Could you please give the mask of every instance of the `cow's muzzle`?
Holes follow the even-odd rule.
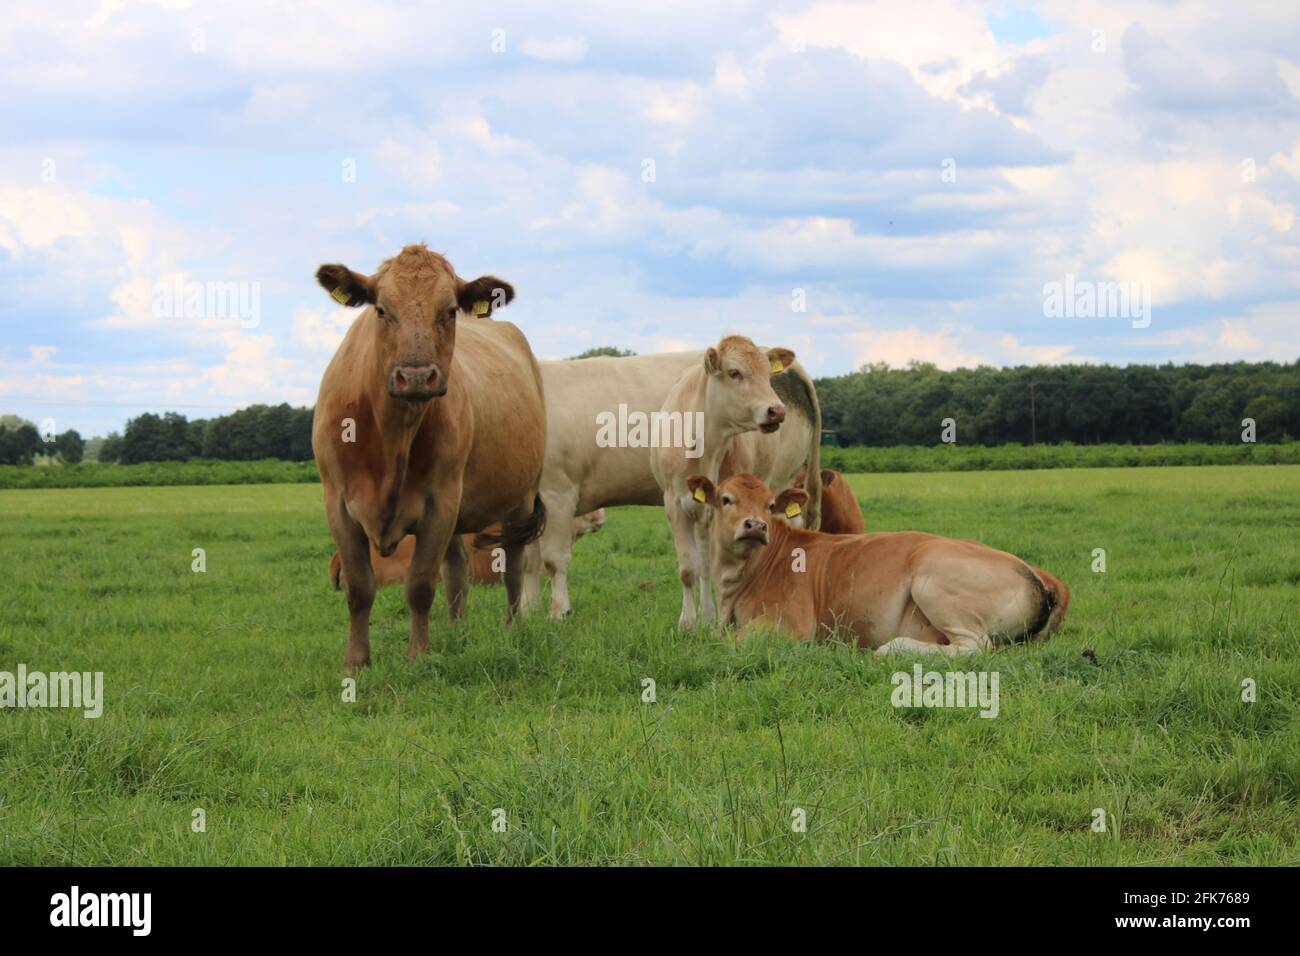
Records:
[[[746,518],[736,529],[735,540],[739,542],[744,541],[754,542],[763,545],[768,544],[768,523],[760,518]]]
[[[786,415],[786,410],[784,405],[778,402],[767,407],[764,417],[759,426],[760,431],[764,433],[772,433],[778,430]]]
[[[424,401],[445,395],[447,388],[446,377],[441,367],[435,364],[421,366],[405,365],[396,365],[390,370],[388,390],[391,397],[413,401]]]

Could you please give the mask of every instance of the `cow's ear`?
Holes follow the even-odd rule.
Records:
[[[340,304],[353,307],[372,304],[376,301],[375,285],[372,279],[355,272],[341,264],[327,264],[319,267],[316,274],[317,282]]]
[[[781,515],[791,520],[801,514],[810,497],[807,491],[801,488],[788,488],[777,495],[770,509],[772,513]]]
[[[515,297],[513,286],[501,279],[488,275],[461,284],[458,296],[458,304],[460,309],[467,314],[482,318],[489,318],[493,311],[510,303]]]
[[[768,350],[767,355],[770,363],[771,371],[774,374],[785,370],[795,361],[795,353],[785,348],[773,348]]]
[[[834,481],[836,477],[836,472],[830,469],[822,469],[820,473],[821,480],[823,487],[829,487]]]
[[[713,375],[717,374],[721,371],[721,367],[719,354],[716,348],[711,347],[706,350],[704,358],[704,366],[707,374]]]
[[[695,501],[712,506],[716,503],[716,488],[708,477],[701,475],[693,475],[688,477],[686,485]]]

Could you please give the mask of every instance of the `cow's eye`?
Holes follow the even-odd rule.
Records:
[[[446,321],[454,321],[458,312],[458,308],[454,306],[448,309],[445,314]]]
[[[379,317],[386,317],[386,313],[385,309],[381,306],[376,306],[376,312]]]
[[[738,370],[733,369],[729,373],[730,378],[736,381],[741,381],[743,377],[742,373]]]

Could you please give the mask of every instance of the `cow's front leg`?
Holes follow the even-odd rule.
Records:
[[[567,569],[570,563],[573,543],[572,525],[578,502],[576,492],[562,491],[547,491],[543,498],[547,511],[547,523],[537,543],[540,553],[540,569],[551,575],[551,586],[549,616],[554,620],[561,620],[570,614],[571,607],[567,584]]]
[[[428,650],[429,612],[434,597],[434,568],[442,561],[452,539],[459,507],[459,493],[431,505],[415,534],[415,551],[406,576],[406,597],[411,616],[410,640],[408,646],[408,658],[413,659]],[[451,586],[448,582],[449,606],[451,605]],[[450,507],[442,502],[452,501]]]
[[[364,529],[348,515],[344,503],[327,489],[327,516],[332,536],[336,544],[344,578],[349,616],[349,626],[343,666],[345,671],[354,672],[370,664],[369,618],[375,592],[375,586],[368,539]]]
[[[690,629],[696,625],[695,586],[698,579],[696,551],[691,520],[678,503],[676,494],[670,490],[664,493],[665,508],[676,548],[679,577],[682,587],[682,606],[679,618],[679,628]]]
[[[711,585],[709,542],[709,526],[705,521],[697,520],[694,524],[694,541],[700,589],[700,621],[705,622],[713,622],[717,616],[714,605],[714,597]]]
[[[524,547],[523,555],[523,570],[521,609],[524,614],[530,613],[540,608],[541,602],[540,588],[541,578],[541,552],[539,543],[535,541]]]

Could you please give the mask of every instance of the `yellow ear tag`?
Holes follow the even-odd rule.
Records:
[[[346,305],[350,300],[350,295],[342,287],[338,287],[331,292],[331,297],[341,304]]]
[[[702,503],[706,503],[706,495],[701,487],[697,487],[694,492],[693,496],[696,501]]]
[[[801,514],[801,509],[799,504],[795,502],[790,502],[787,506],[785,510],[786,517],[792,519]]]
[[[771,372],[776,373],[783,372],[785,367],[779,359],[772,359],[771,366]]]
[[[473,306],[473,314],[477,316],[485,316],[489,314],[489,302],[486,300],[477,300]]]

